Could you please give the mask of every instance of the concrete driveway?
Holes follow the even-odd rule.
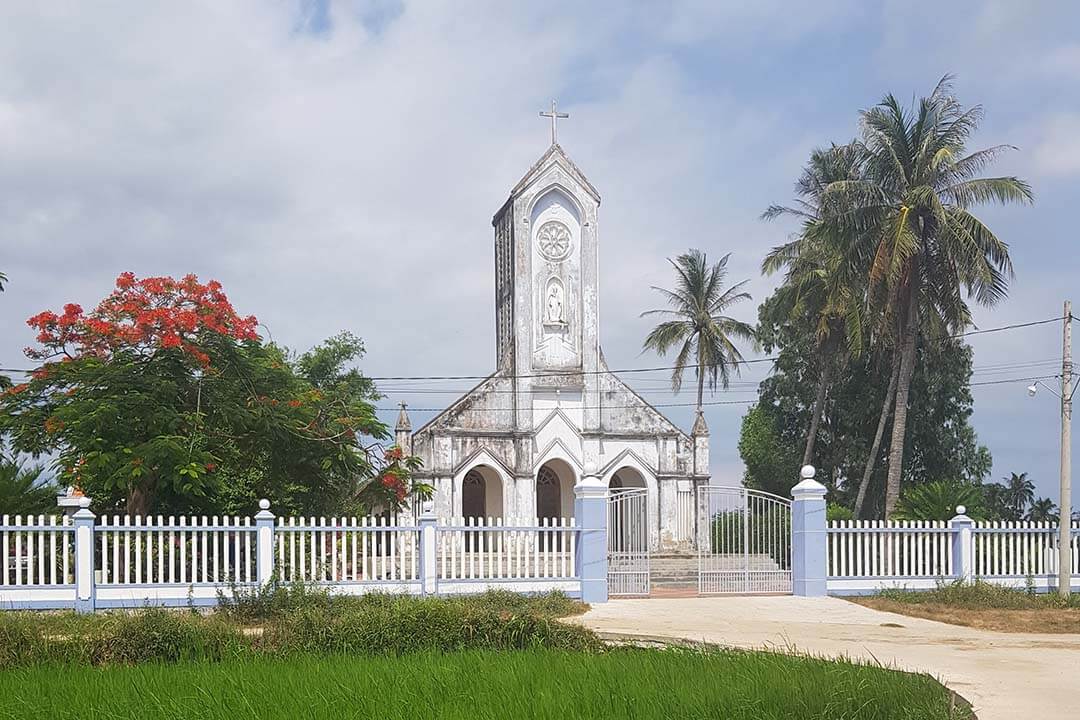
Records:
[[[836,598],[806,598],[787,596],[728,597],[615,600],[595,606],[578,621],[599,632],[708,642],[733,647],[801,652],[829,656],[847,656],[903,669],[930,673],[973,703],[980,720],[1080,718],[1080,635],[1006,634],[967,628],[873,610]]]

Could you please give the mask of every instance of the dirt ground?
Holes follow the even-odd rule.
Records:
[[[1017,633],[1044,633],[1049,634],[1080,633],[1080,608],[1052,608],[1025,610],[997,609],[971,609],[931,603],[904,603],[882,598],[851,598],[852,602],[877,610],[946,623],[1000,632]]]

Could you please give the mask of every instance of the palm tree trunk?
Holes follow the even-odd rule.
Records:
[[[822,368],[819,378],[816,396],[812,412],[812,416],[802,462],[803,466],[811,464],[816,437],[823,411],[823,407],[832,364],[823,351],[822,356]]]
[[[882,406],[871,449],[865,465],[860,483],[854,508],[854,518],[860,518],[870,479],[878,457],[887,421],[894,398],[900,366],[899,357],[897,354],[893,359],[889,385]]]
[[[705,367],[703,362],[699,359],[697,371],[698,388],[697,389],[697,413],[700,414],[703,408],[703,397],[704,379]]]
[[[884,518],[888,520],[896,506],[900,492],[904,446],[910,387],[915,365],[916,339],[918,332],[918,277],[915,269],[909,287],[908,303],[901,346],[901,360],[896,393],[886,489]]]

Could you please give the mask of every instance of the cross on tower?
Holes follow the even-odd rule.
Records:
[[[547,117],[551,118],[551,141],[553,145],[557,143],[557,119],[564,119],[569,117],[568,113],[563,113],[557,112],[557,105],[555,100],[553,99],[551,103],[551,112],[546,112],[542,111],[538,114],[543,117]]]

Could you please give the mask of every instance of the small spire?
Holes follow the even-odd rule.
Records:
[[[398,432],[411,432],[411,424],[406,410],[407,406],[404,401],[399,403],[400,410],[395,430]]]
[[[709,431],[705,420],[703,410],[698,410],[692,430],[692,435],[696,437],[705,437],[709,435]]]

